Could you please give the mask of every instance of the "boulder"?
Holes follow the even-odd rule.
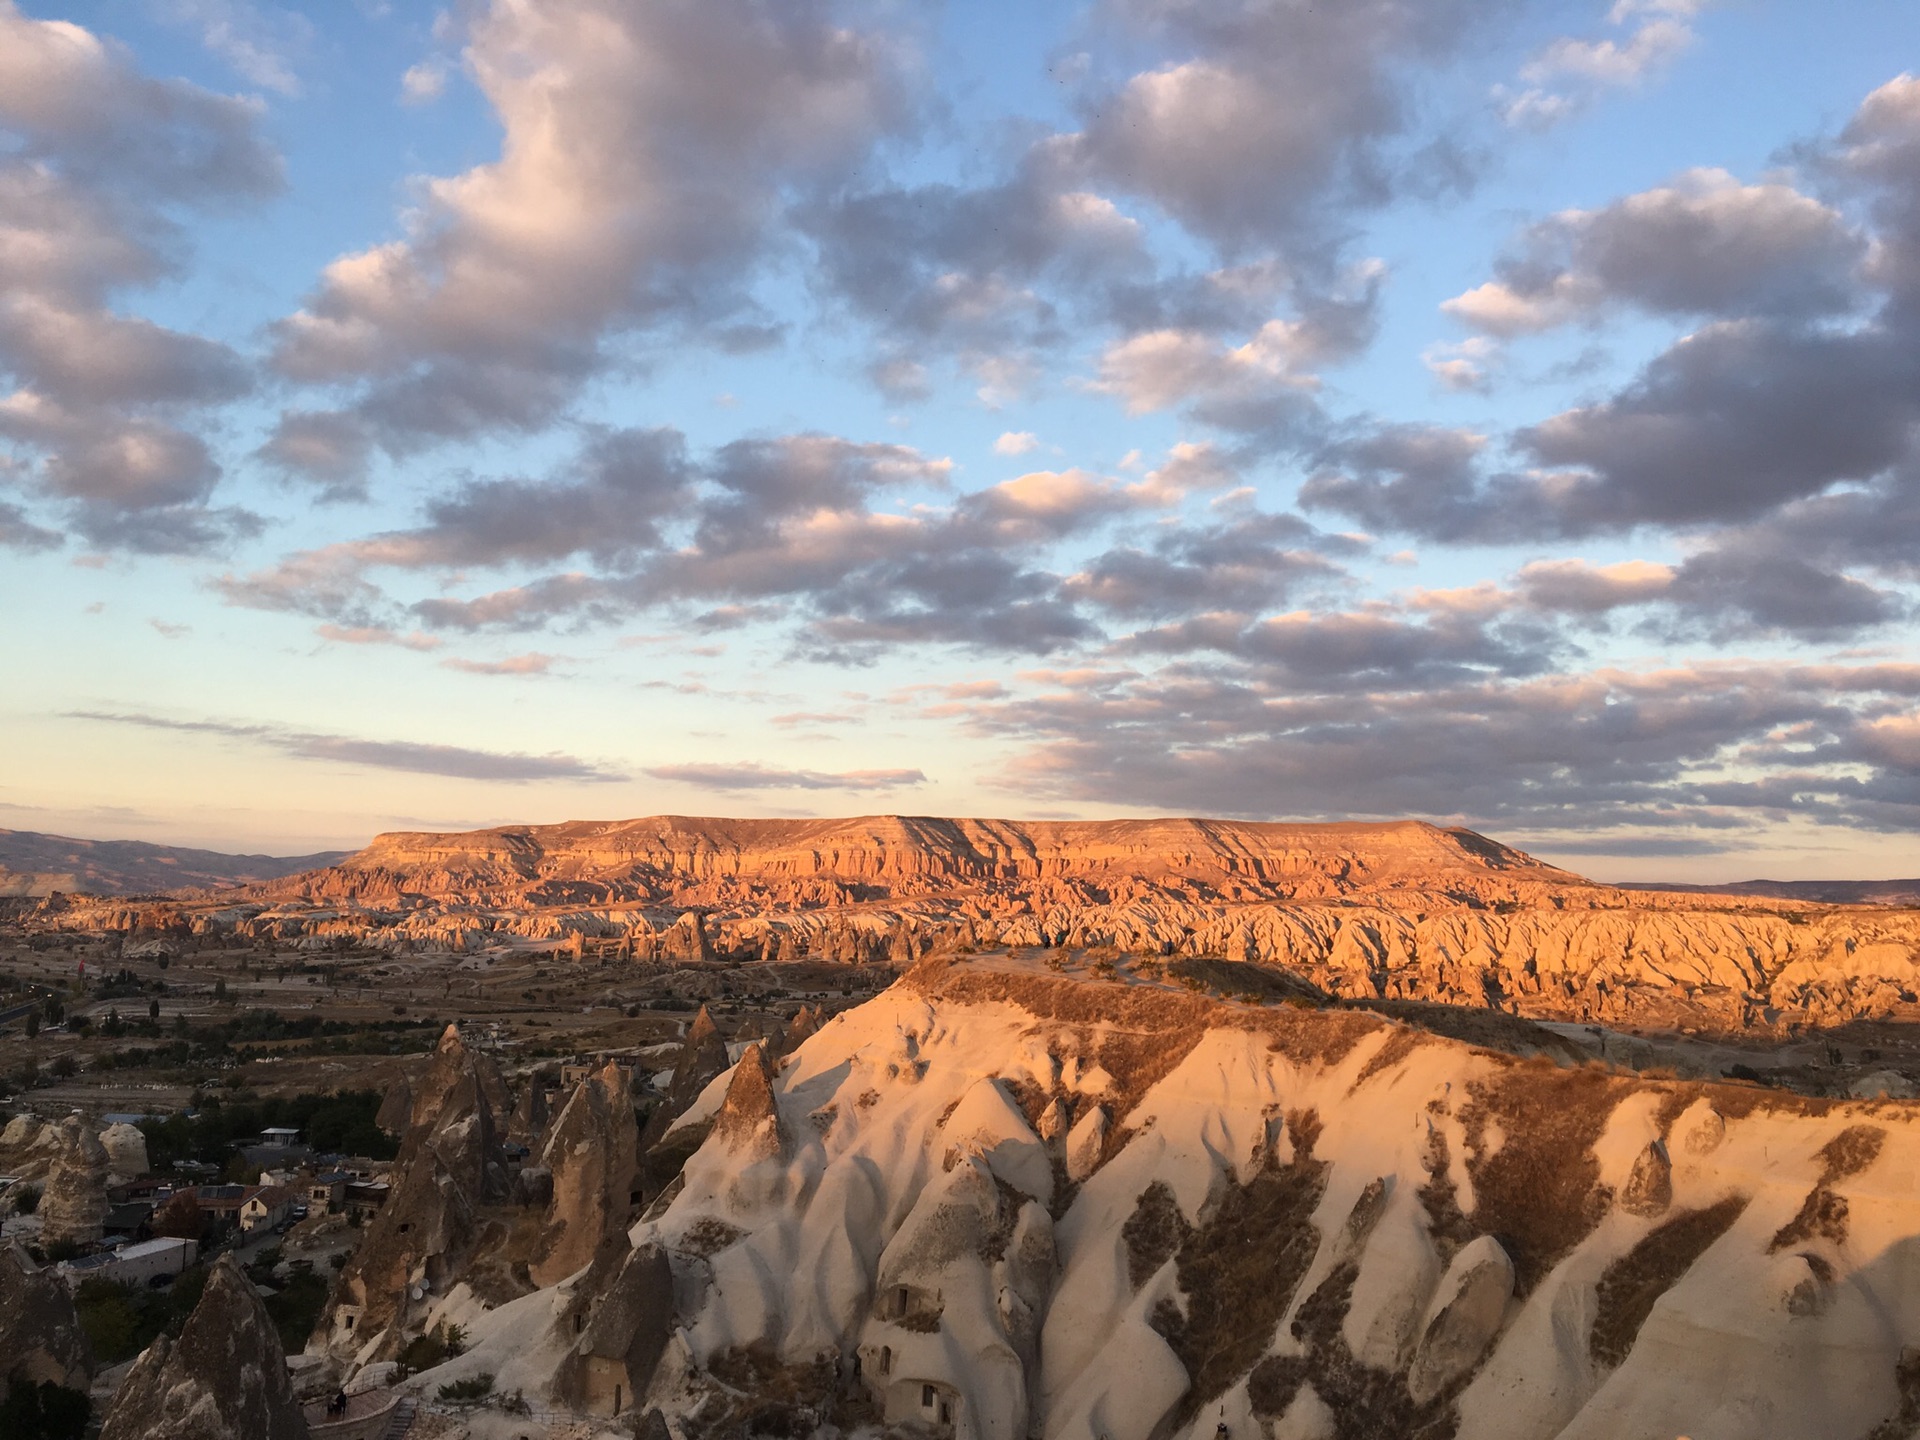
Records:
[[[772,1088],[772,1077],[765,1045],[750,1045],[736,1066],[724,1101],[714,1119],[710,1135],[743,1159],[771,1158],[787,1153],[788,1137],[782,1123]]]
[[[1920,1096],[1920,1087],[1907,1077],[1895,1071],[1880,1070],[1854,1080],[1849,1087],[1849,1095],[1858,1099],[1912,1100]]]
[[[132,1364],[107,1414],[99,1440],[305,1440],[309,1432],[289,1379],[285,1355],[276,1330],[254,1288],[231,1256],[224,1256],[214,1265],[200,1300],[176,1341],[162,1335]]]
[[[1514,1288],[1515,1274],[1510,1257],[1492,1236],[1480,1236],[1461,1249],[1454,1257],[1427,1312],[1427,1319],[1407,1378],[1408,1391],[1416,1403],[1425,1404],[1476,1367],[1502,1324]]]
[[[375,1117],[375,1125],[385,1133],[396,1138],[404,1136],[411,1124],[413,1111],[413,1098],[410,1085],[403,1074],[387,1091]]]
[[[530,1151],[541,1146],[551,1116],[547,1091],[537,1078],[530,1078],[512,1112],[507,1124],[506,1137],[510,1143],[527,1146]]]
[[[1627,1181],[1620,1193],[1620,1204],[1628,1213],[1645,1218],[1652,1218],[1665,1212],[1672,1202],[1672,1167],[1666,1146],[1657,1139],[1648,1143],[1637,1156]]]

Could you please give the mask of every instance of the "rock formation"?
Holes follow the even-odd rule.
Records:
[[[389,1197],[341,1274],[321,1324],[321,1336],[333,1349],[388,1359],[436,1296],[443,1295],[465,1270],[481,1234],[481,1207],[507,1199],[508,1180],[491,1095],[504,1095],[504,1086],[490,1060],[467,1049],[455,1025],[449,1025],[416,1087],[410,1124],[391,1172]]]
[[[605,1237],[626,1231],[637,1186],[637,1130],[627,1072],[611,1063],[579,1083],[550,1126],[537,1163],[551,1174],[551,1198],[536,1254],[528,1266],[534,1284],[548,1286],[587,1265]]]
[[[132,1365],[107,1414],[99,1440],[304,1440],[309,1431],[288,1379],[286,1359],[273,1323],[235,1259],[224,1255],[213,1267],[200,1300],[175,1341],[161,1335]]]
[[[507,1128],[507,1139],[511,1142],[532,1149],[540,1145],[551,1118],[547,1089],[536,1078],[529,1080],[510,1116]]]
[[[617,1255],[616,1267],[600,1283],[591,1283],[583,1309],[574,1317],[578,1338],[559,1367],[554,1389],[563,1403],[592,1415],[621,1414],[644,1396],[671,1335],[675,1316],[673,1275],[666,1253],[656,1244],[628,1250],[623,1236],[609,1255]]]
[[[80,1324],[68,1286],[55,1270],[39,1268],[16,1244],[0,1248],[0,1388],[13,1379],[32,1384],[50,1383],[84,1392],[88,1387],[94,1367],[89,1341]]]
[[[404,1074],[397,1077],[385,1093],[375,1117],[376,1127],[393,1138],[403,1138],[411,1124],[413,1112],[413,1098],[410,1084]]]
[[[676,1179],[686,1155],[705,1137],[706,1125],[674,1128],[706,1088],[732,1065],[727,1045],[706,1007],[702,1004],[682,1041],[666,1096],[655,1104],[640,1138],[642,1192],[647,1199],[657,1195]]]
[[[1591,1440],[1618,1435],[1749,1435],[1795,1440],[1906,1434],[1913,1390],[1905,1337],[1920,1333],[1920,1292],[1908,1274],[1920,1231],[1910,1180],[1920,1161],[1920,1107],[1821,1099],[1518,1058],[1401,1027],[1371,1012],[1210,1000],[1175,985],[1050,973],[1035,957],[936,958],[831,1027],[777,1072],[750,1049],[719,1096],[707,1095],[674,1130],[702,1135],[677,1185],[633,1232],[673,1257],[677,1362],[656,1372],[644,1400],[674,1421],[708,1420],[720,1403],[704,1375],[763,1376],[764,1429],[818,1425],[856,1376],[873,1420],[982,1434],[1207,1440],[1223,1417],[1233,1434]]]
[[[38,1207],[42,1237],[48,1243],[68,1242],[85,1243],[100,1240],[109,1205],[106,1192],[109,1168],[108,1152],[82,1117],[75,1115],[62,1120],[56,1127],[57,1141]]]
[[[145,1135],[134,1125],[121,1122],[109,1126],[99,1134],[99,1140],[106,1153],[110,1175],[125,1180],[135,1179],[148,1173],[150,1165]]]
[[[141,903],[65,900],[37,918],[49,929],[233,934],[301,945],[345,939],[378,948],[464,952],[507,937],[547,943],[565,955],[680,961],[812,958],[907,967],[933,948],[1112,946],[1137,953],[1223,958],[1285,968],[1331,994],[1497,1008],[1542,1018],[1741,1033],[1920,1013],[1920,914],[1750,895],[1624,889],[1594,884],[1469,831],[1421,824],[1274,825],[1198,820],[1031,823],[884,816],[825,821],[660,818],[432,835],[386,834],[338,865],[212,898]]]
[[[764,1042],[749,1045],[735,1066],[724,1099],[713,1120],[710,1134],[732,1153],[747,1160],[773,1158],[786,1153],[788,1139],[773,1095],[773,1079]]]

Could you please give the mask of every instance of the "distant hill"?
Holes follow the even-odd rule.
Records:
[[[1739,895],[1827,904],[1878,904],[1900,906],[1920,906],[1920,878],[1862,881],[1840,880],[1781,881],[1764,879],[1716,885],[1692,885],[1667,882],[1630,882],[1621,884],[1621,889],[1689,893]]]
[[[325,852],[292,857],[241,855],[133,841],[100,841],[0,828],[0,896],[42,896],[56,891],[116,895],[208,888],[266,881],[333,864],[348,852]]]

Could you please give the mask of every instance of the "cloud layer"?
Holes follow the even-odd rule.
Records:
[[[1521,0],[1103,0],[1018,63],[1046,76],[1045,100],[968,86],[945,22],[838,0],[474,1],[407,42],[377,85],[434,165],[355,177],[399,194],[325,232],[241,324],[231,236],[321,192],[275,148],[324,90],[327,28],[222,0],[181,0],[158,9],[243,96],[170,77],[104,34],[0,5],[0,545],[21,567],[173,556],[205,613],[146,630],[198,655],[225,623],[287,626],[306,654],[400,668],[464,696],[589,695],[617,657],[647,657],[620,693],[785,696],[754,760],[683,759],[651,735],[622,761],[357,738],[318,725],[165,718],[152,706],[68,707],[91,722],[218,738],[288,758],[495,782],[647,779],[732,796],[889,794],[944,783],[940,767],[868,769],[844,745],[884,711],[992,757],[980,783],[1058,803],[1258,814],[1431,813],[1560,832],[1743,834],[1769,824],[1911,827],[1920,773],[1911,635],[1920,569],[1920,79],[1890,77],[1828,133],[1766,135],[1767,169],[1692,154],[1610,193],[1578,173],[1550,207],[1475,196],[1687,71],[1735,18],[1698,0],[1621,0],[1583,32]]]

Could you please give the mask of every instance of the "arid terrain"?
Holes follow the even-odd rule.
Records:
[[[0,1069],[13,1093],[0,1148],[10,1256],[0,1274],[72,1341],[18,1342],[39,1376],[88,1389],[109,1436],[302,1434],[763,1436],[950,1435],[957,1440],[1375,1437],[1904,1437],[1918,1430],[1920,1174],[1920,914],[1903,906],[1597,885],[1473,833],[1418,824],[1314,826],[1185,821],[1038,824],[883,817],[833,822],[661,820],[383,837],[337,864],[238,886],[149,895],[15,896],[0,928]],[[354,1198],[210,1246],[182,1303],[141,1323],[157,1336],[129,1371],[110,1287],[39,1267],[99,1247],[100,1217],[136,1197],[249,1179],[250,1141],[206,1136],[331,1104],[369,1154],[285,1160],[285,1186],[312,1188],[325,1164],[353,1168]],[[235,1326],[264,1338],[250,1359],[213,1342]]]

